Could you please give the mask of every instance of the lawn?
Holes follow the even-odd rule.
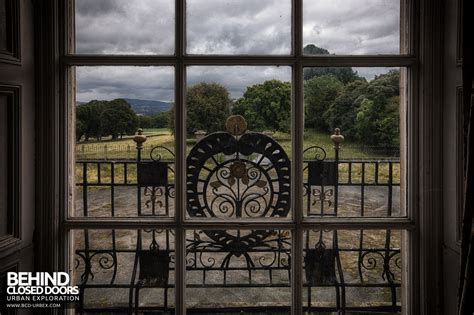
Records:
[[[132,136],[127,136],[117,140],[105,139],[101,141],[95,141],[81,142],[76,145],[76,159],[132,159],[136,158],[136,147]],[[367,146],[351,142],[344,142],[340,148],[340,159],[382,159],[393,158],[397,156],[397,152],[389,152],[380,148]],[[144,133],[147,137],[144,147],[142,156],[146,158],[152,148],[156,146],[165,146],[174,152],[174,137],[169,129],[145,129]],[[333,145],[330,139],[330,133],[327,134],[312,130],[306,130],[304,137],[304,148],[317,145],[323,147],[326,151],[329,158],[334,158],[334,153]],[[276,139],[291,158],[291,138],[290,134],[277,132],[272,136]],[[195,139],[191,138],[187,141],[188,152],[195,143]],[[165,156],[165,158],[171,158],[171,156]]]
[[[108,139],[101,141],[97,141],[81,142],[76,145],[76,159],[81,160],[97,160],[136,159],[136,145],[133,140],[133,136],[129,136],[122,139],[114,140]],[[376,148],[364,146],[356,143],[346,142],[342,144],[340,151],[340,159],[360,159],[378,161],[383,161],[387,159],[398,159],[398,157],[383,151]],[[142,151],[142,159],[148,159],[151,150],[157,146],[163,146],[174,152],[174,137],[169,129],[145,129],[144,132],[147,138]],[[329,134],[320,133],[313,130],[305,131],[304,140],[304,149],[316,145],[324,148],[329,159],[334,158],[334,147]],[[276,132],[273,136],[283,148],[291,159],[291,137],[288,133]],[[367,164],[365,171],[365,182],[374,181],[375,164]],[[353,164],[350,172],[353,181],[361,180],[361,164]],[[387,163],[381,163],[379,170],[379,180],[387,182],[389,172]],[[110,164],[101,165],[101,180],[105,182],[110,182]],[[93,164],[89,164],[88,169],[88,177],[89,181],[96,181],[98,174],[97,167]],[[341,164],[339,167],[341,180],[348,178],[349,169],[347,164]],[[393,180],[399,183],[400,173],[400,164],[394,164],[393,171]],[[119,182],[123,180],[123,168],[117,167],[115,171],[115,181]],[[134,165],[130,165],[128,177],[132,182],[136,180],[136,170]],[[76,169],[76,180],[80,181],[82,177],[82,169],[79,165]],[[195,143],[195,139],[187,139],[187,150],[189,152]],[[172,155],[165,150],[161,150],[162,157],[165,159],[173,159]],[[312,159],[311,151],[305,154],[305,159]],[[172,180],[174,174],[170,174]]]

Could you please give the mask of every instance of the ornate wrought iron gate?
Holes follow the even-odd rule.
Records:
[[[260,133],[246,132],[245,121],[237,116],[228,121],[227,131],[210,134],[195,144],[187,158],[187,190],[188,196],[187,213],[189,217],[249,218],[286,217],[290,215],[290,159],[279,143],[267,135]],[[368,247],[364,245],[365,231],[359,230],[359,247],[342,246],[338,240],[339,236],[336,230],[305,231],[304,265],[307,293],[307,312],[332,311],[344,312],[349,310],[400,312],[399,300],[400,274],[400,249],[391,243],[391,230],[385,230],[385,247]],[[90,231],[83,231],[84,242],[76,250],[76,268],[80,274],[79,284],[83,295],[90,289],[129,289],[127,303],[114,310],[137,313],[148,310],[169,311],[168,291],[175,286],[169,275],[174,269],[173,230],[144,229],[136,231],[136,248],[123,249],[117,248],[116,231],[111,231],[111,246],[106,248],[90,248]],[[276,289],[289,287],[291,282],[274,281],[274,273],[282,271],[291,277],[291,244],[289,231],[281,230],[195,230],[187,236],[187,272],[200,275],[200,282],[189,284],[189,288],[224,287],[271,287]],[[112,205],[110,215],[114,216],[114,190],[116,186],[137,187],[137,216],[169,216],[172,212],[171,206],[174,195],[174,163],[163,156],[173,156],[173,152],[163,147],[156,147],[151,151],[149,159],[142,159],[142,145],[146,138],[139,133],[135,138],[137,149],[137,161],[79,161],[83,171],[83,182],[78,184],[83,190],[83,215],[88,216],[88,186],[106,186],[111,188]],[[392,215],[392,189],[400,184],[394,181],[393,167],[399,161],[348,161],[339,159],[339,143],[342,137],[338,131],[334,135],[334,159],[328,159],[325,149],[315,146],[305,150],[305,170],[307,177],[305,183],[307,216],[338,216],[339,187],[350,186],[359,187],[362,196],[368,186],[383,186],[388,188],[387,215]],[[359,287],[387,288],[391,291],[389,301],[383,305],[351,307],[347,305],[346,289]],[[314,301],[310,291],[319,287],[335,289],[335,306],[323,306]],[[357,281],[347,281],[340,258],[345,253],[357,254]],[[152,306],[141,303],[140,292],[147,288],[163,288],[162,305]],[[361,164],[363,179],[365,169],[370,165],[375,168],[374,179],[371,183],[351,181],[353,164]],[[134,258],[128,283],[118,281],[121,266],[118,257],[126,254]],[[237,284],[228,280],[227,273],[236,269],[247,272],[246,282]],[[100,169],[103,164],[109,164],[113,179],[107,184],[101,183]],[[124,165],[124,183],[115,184],[113,173],[117,165]],[[98,165],[98,180],[92,184],[87,173],[89,164]],[[210,284],[207,275],[217,271],[223,272],[223,282]],[[110,307],[95,305],[91,307],[86,304],[80,306],[79,311],[108,311]],[[389,167],[388,180],[382,181],[379,177],[379,167],[383,162]],[[127,181],[127,172],[136,165],[137,182]],[[107,271],[108,277],[94,282],[95,273]],[[233,268],[231,260],[243,257],[244,264]],[[264,281],[254,282],[256,272],[265,274]],[[367,277],[374,277],[374,272],[382,280],[374,283]],[[364,213],[364,198],[361,198],[360,213]],[[282,311],[289,310],[289,305],[275,308]],[[239,306],[226,311],[243,311]],[[206,310],[189,308],[189,312]]]

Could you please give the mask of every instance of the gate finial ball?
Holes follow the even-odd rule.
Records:
[[[240,115],[233,115],[229,116],[226,122],[226,128],[227,132],[234,136],[239,136],[244,134],[247,130],[247,123],[244,117]]]
[[[330,137],[334,144],[334,147],[336,150],[339,149],[340,145],[340,143],[344,141],[344,137],[341,133],[339,128],[335,128],[334,130],[334,134]]]
[[[137,148],[138,149],[142,148],[143,143],[146,141],[146,137],[147,136],[143,135],[143,131],[140,127],[137,131],[137,133],[134,137],[133,140],[136,144]]]

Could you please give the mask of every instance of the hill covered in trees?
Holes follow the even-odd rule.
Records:
[[[125,98],[124,100],[128,102],[136,114],[147,115],[152,115],[163,112],[166,112],[170,110],[173,104],[169,102],[158,101],[146,100],[139,99]]]
[[[304,69],[304,88],[305,128],[328,133],[338,126],[347,138],[365,144],[386,147],[399,145],[399,86],[400,74],[398,70],[391,70],[384,74],[380,74],[370,81],[360,75],[350,67],[320,67]],[[209,133],[224,130],[225,121],[229,114],[240,114],[246,118],[250,130],[259,131],[270,130],[290,133],[291,129],[291,83],[277,80],[270,80],[247,87],[240,99],[232,101],[226,88],[218,83],[199,83],[188,87],[186,100],[187,108],[187,133],[191,136],[196,130],[204,130]],[[115,138],[127,134],[133,134],[138,127],[147,128],[173,128],[174,114],[172,104],[164,103],[155,108],[161,112],[153,113],[150,108],[159,102],[130,99],[118,99],[111,101],[94,101],[77,106],[77,134],[78,140],[82,138],[86,140],[90,137],[99,139],[106,135]],[[313,45],[308,45],[303,49],[306,54],[328,55],[328,51]]]

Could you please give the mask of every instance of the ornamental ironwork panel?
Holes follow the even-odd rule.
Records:
[[[139,262],[139,283],[145,286],[150,285],[155,286],[164,287],[168,284],[169,270],[169,263],[170,261],[169,252],[165,250],[152,249],[150,250],[142,250],[138,252]]]
[[[187,157],[187,197],[188,201],[187,212],[192,217],[232,217],[236,218],[249,217],[286,217],[290,209],[290,161],[285,151],[273,138],[259,133],[247,133],[237,138],[226,132],[217,132],[206,137],[196,144]]]
[[[328,285],[337,283],[336,274],[336,250],[332,249],[326,249],[325,246],[320,245],[313,249],[309,249],[306,251],[305,262],[305,271],[306,279],[307,283],[313,286],[322,285]]]
[[[140,187],[155,186],[166,186],[168,183],[168,162],[148,161],[138,163],[138,184]]]
[[[308,161],[308,184],[313,185],[328,185],[332,186],[336,185],[337,181],[337,165],[335,161],[328,161],[314,160],[312,161]]]

